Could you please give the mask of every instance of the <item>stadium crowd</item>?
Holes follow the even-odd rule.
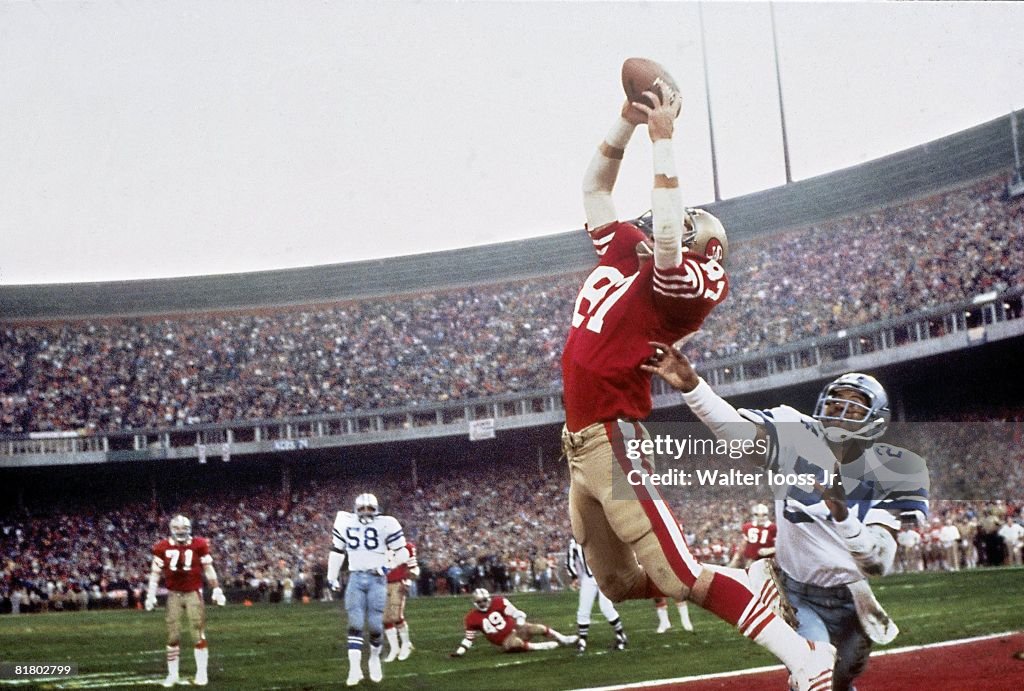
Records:
[[[573,275],[412,296],[365,300],[319,308],[266,310],[256,313],[97,320],[36,325],[8,325],[0,329],[0,433],[64,430],[109,431],[420,405],[503,393],[545,389],[560,385],[559,358],[580,277]],[[755,351],[965,299],[982,292],[1020,286],[1024,268],[1024,209],[1001,199],[1002,177],[924,199],[821,225],[735,243],[729,265],[733,285],[727,309],[715,310],[689,349],[698,359]]]
[[[397,516],[417,545],[423,572],[417,587],[421,594],[464,592],[481,585],[494,590],[550,589],[568,586],[560,561],[571,531],[562,499],[569,481],[562,463],[527,470],[518,458],[493,458],[462,469],[436,465],[415,475],[390,473],[354,478],[330,467],[295,482],[287,492],[272,483],[238,482],[227,488],[194,487],[167,491],[153,500],[120,499],[114,490],[101,508],[89,497],[67,496],[0,516],[0,612],[109,606],[137,607],[148,572],[150,547],[167,533],[167,518],[178,511],[192,517],[195,534],[210,538],[221,582],[235,598],[278,600],[323,595],[329,528],[336,513],[361,490],[373,489],[387,512]],[[960,495],[958,462],[931,462],[932,498],[931,523],[917,527],[919,541],[901,552],[899,564],[903,570],[944,569],[1020,562],[1024,545],[1024,451],[1007,455],[1007,445],[980,447],[974,468],[1000,474],[999,489]],[[769,497],[732,488],[727,495],[665,491],[695,552],[706,562],[728,564],[752,505]],[[946,439],[918,447],[925,455],[938,460]],[[955,539],[941,532],[947,522],[958,527]],[[950,552],[949,539],[956,541],[956,556]],[[1009,434],[1021,433],[1017,424]]]

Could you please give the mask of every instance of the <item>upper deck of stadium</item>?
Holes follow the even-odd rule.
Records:
[[[294,269],[167,279],[0,287],[0,323],[92,317],[169,314],[311,304],[412,293],[567,273],[588,268],[594,262],[591,246],[581,231],[562,231],[546,237],[443,252]],[[792,228],[798,228],[921,197],[1004,171],[1009,172],[1014,164],[1010,117],[1003,116],[961,132],[863,164],[772,189],[700,206],[712,211],[723,221],[733,242]]]

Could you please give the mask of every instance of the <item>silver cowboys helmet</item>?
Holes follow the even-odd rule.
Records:
[[[482,588],[478,588],[473,591],[472,596],[473,604],[476,609],[482,612],[486,612],[490,608],[491,602],[491,596],[488,590]]]
[[[191,538],[191,523],[189,519],[183,515],[180,514],[173,517],[169,524],[171,536],[174,541],[180,544],[186,544]]]
[[[854,372],[842,375],[826,386],[818,398],[813,417],[823,423],[826,428],[826,436],[832,441],[845,441],[849,439],[872,441],[883,435],[891,418],[888,395],[880,383],[872,376]],[[843,389],[853,390],[864,396],[867,401],[867,405],[837,397],[836,392]],[[841,411],[826,416],[826,408],[830,402],[842,406]],[[844,423],[854,423],[862,425],[857,429],[845,429]]]
[[[356,497],[354,504],[354,510],[360,522],[365,524],[371,522],[375,517],[379,515],[379,504],[377,499],[374,494],[368,493],[363,493]]]

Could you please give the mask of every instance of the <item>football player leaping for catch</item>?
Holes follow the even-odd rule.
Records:
[[[226,598],[219,586],[208,541],[204,538],[191,535],[191,521],[183,515],[175,515],[169,525],[171,536],[154,544],[145,605],[146,611],[152,611],[157,603],[157,585],[162,574],[168,591],[166,613],[167,635],[166,661],[168,673],[163,683],[163,687],[173,687],[179,682],[181,624],[183,614],[187,617],[193,641],[196,672],[193,682],[195,686],[205,686],[208,682],[208,664],[209,652],[205,631],[205,609],[201,593],[204,575],[212,590],[211,600],[220,607],[226,604]]]
[[[559,646],[570,646],[576,643],[579,638],[575,635],[564,635],[543,624],[527,622],[527,615],[505,598],[491,595],[486,589],[478,588],[472,592],[473,608],[465,617],[465,636],[456,650],[450,653],[450,657],[461,657],[469,650],[477,633],[482,632],[488,641],[508,652],[521,652],[553,649]],[[531,636],[542,635],[555,640],[539,642],[531,642]]]
[[[728,246],[723,226],[710,212],[682,208],[672,138],[681,103],[679,95],[659,81],[659,94],[649,91],[644,94],[652,105],[626,102],[609,134],[599,147],[584,176],[583,193],[588,232],[599,260],[578,294],[562,358],[563,388],[566,420],[561,443],[569,464],[571,481],[569,507],[573,535],[583,548],[600,588],[613,601],[667,596],[690,599],[735,627],[738,632],[769,650],[791,670],[798,691],[829,688],[835,653],[830,646],[808,642],[772,613],[763,599],[767,593],[743,571],[707,567],[694,558],[672,512],[655,485],[646,480],[655,469],[651,455],[628,453],[627,448],[651,438],[641,422],[652,410],[651,375],[640,368],[652,353],[651,341],[674,343],[696,332],[710,311],[727,297],[728,281],[724,267]],[[625,148],[636,126],[646,122],[653,149],[652,239],[633,222],[619,221],[611,196]],[[613,496],[613,486],[627,488],[632,496]],[[636,485],[626,481],[631,473],[640,481]]]

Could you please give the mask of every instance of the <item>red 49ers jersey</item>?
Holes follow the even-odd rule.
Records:
[[[752,522],[743,523],[742,530],[745,542],[743,553],[744,557],[750,559],[759,559],[758,551],[764,548],[774,548],[776,538],[777,528],[775,523],[770,523],[766,526],[762,526],[756,525]]]
[[[513,632],[516,625],[514,619],[505,613],[506,601],[501,596],[493,596],[487,613],[474,608],[465,616],[465,628],[467,638],[471,638],[478,631],[482,632],[492,644],[500,646],[507,637]]]
[[[212,562],[208,541],[201,537],[194,537],[185,545],[179,545],[166,539],[161,540],[153,547],[152,554],[162,569],[167,590],[178,592],[190,592],[199,590],[203,585],[202,570],[204,565]]]
[[[724,269],[714,259],[686,252],[679,267],[664,270],[656,269],[653,260],[640,261],[635,253],[637,244],[646,240],[646,236],[632,224],[615,222],[590,234],[600,259],[598,265],[587,278],[575,302],[572,324],[562,356],[563,385],[567,428],[574,433],[593,423],[618,418],[645,419],[651,411],[650,375],[638,368],[652,353],[649,340],[671,344],[699,329],[710,310],[727,296],[728,282]]]
[[[411,571],[411,565],[418,566],[417,556],[415,544],[411,541],[407,540],[405,545],[409,553],[408,559],[389,571],[387,575],[387,583],[400,582],[413,577],[414,575]]]

